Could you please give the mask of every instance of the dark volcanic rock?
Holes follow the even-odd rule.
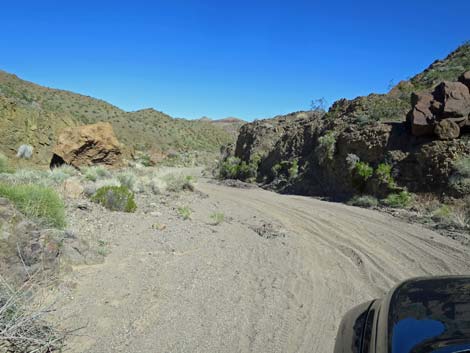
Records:
[[[470,71],[468,71],[464,73],[459,77],[458,81],[464,84],[470,89]]]
[[[434,132],[440,140],[450,140],[458,138],[460,134],[460,128],[458,124],[452,120],[450,119],[445,119],[436,124],[435,129],[434,127]]]
[[[435,88],[434,95],[435,99],[442,104],[441,111],[439,115],[440,119],[449,118],[463,118],[467,119],[470,112],[470,93],[467,86],[460,82],[443,82]]]
[[[433,133],[434,129],[433,127],[436,119],[434,114],[432,111],[434,98],[431,94],[427,93],[417,93],[412,95],[412,102],[414,102],[414,106],[410,113],[408,118],[410,122],[413,135],[417,136],[430,135]]]

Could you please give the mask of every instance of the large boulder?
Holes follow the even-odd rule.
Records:
[[[460,76],[458,80],[465,85],[470,89],[470,71],[467,71]]]
[[[411,126],[412,134],[418,136],[429,135],[433,133],[434,129],[434,124],[436,119],[434,114],[432,110],[434,98],[431,94],[427,93],[414,93],[412,96],[413,108],[410,112],[408,118],[410,122]]]
[[[68,164],[78,168],[96,164],[100,164],[114,167],[118,167],[123,164],[122,155],[122,147],[115,135],[111,124],[107,123],[96,123],[98,124],[87,125],[64,129],[59,136],[57,145],[53,148],[53,157],[51,161],[51,167],[63,164]]]
[[[432,92],[412,93],[412,108],[408,115],[408,120],[410,124],[412,134],[416,136],[435,135],[440,139],[446,140],[456,138],[460,136],[460,128],[469,124],[470,106],[470,72],[465,72],[459,79],[460,82],[451,82],[445,81],[436,86]],[[449,120],[449,122],[442,122],[445,120]]]
[[[468,87],[464,84],[460,82],[447,82],[445,81],[437,86],[434,92],[434,96],[437,101],[442,103],[440,114],[439,113],[441,119],[446,118],[465,118],[461,120],[466,120],[470,112],[470,93]]]

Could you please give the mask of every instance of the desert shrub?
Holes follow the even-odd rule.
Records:
[[[0,173],[12,173],[13,171],[9,164],[9,160],[8,159],[5,155],[1,154],[0,155]]]
[[[156,177],[152,177],[147,184],[150,188],[151,191],[156,195],[162,194],[167,188],[167,185],[165,181],[160,178]]]
[[[272,173],[275,178],[286,179],[290,180],[291,181],[298,177],[299,171],[298,159],[293,161],[283,161],[274,165],[272,168]]]
[[[15,289],[6,283],[4,279],[0,277],[0,345],[2,348],[1,352],[35,352],[42,353],[62,351],[65,337],[65,333],[56,329],[48,323],[46,318],[52,309],[43,304],[43,300],[37,299],[38,295],[36,292],[37,284],[33,284],[31,278],[19,288]]]
[[[380,164],[379,164],[375,171],[375,176],[377,177],[379,181],[388,185],[392,187],[396,184],[393,178],[391,173],[392,169],[392,166],[386,163],[382,163]]]
[[[411,204],[413,200],[412,196],[409,192],[405,191],[401,191],[400,193],[393,193],[387,196],[383,201],[384,204],[390,207],[395,208],[408,208]]]
[[[138,163],[146,167],[148,167],[152,166],[152,163],[150,155],[144,152],[138,152],[137,155],[136,159],[137,163]]]
[[[137,207],[134,199],[134,195],[127,187],[123,186],[105,186],[98,189],[95,194],[90,199],[95,202],[100,204],[106,208],[112,211],[130,212],[131,213],[136,211]]]
[[[359,176],[365,181],[366,181],[372,176],[374,171],[373,169],[368,163],[364,162],[357,162],[355,168],[355,170],[358,176]]]
[[[369,208],[378,206],[378,199],[373,196],[368,195],[364,195],[362,196],[355,196],[348,201],[349,205],[361,207],[365,208]]]
[[[78,175],[78,171],[73,167],[68,165],[62,165],[62,166],[54,168],[49,172],[48,179],[54,184],[58,184],[62,183],[66,180],[73,176]]]
[[[120,184],[121,185],[126,187],[131,190],[135,191],[136,186],[137,182],[137,178],[134,172],[130,170],[126,170],[128,171],[123,171],[119,173],[118,173],[116,177]]]
[[[210,215],[210,219],[211,219],[214,225],[218,225],[224,222],[225,218],[225,217],[224,213],[219,212],[215,212]]]
[[[220,179],[239,179],[245,181],[251,181],[257,178],[257,172],[260,160],[259,156],[255,156],[251,162],[247,163],[243,161],[236,157],[230,157],[220,163],[218,175]]]
[[[32,157],[33,152],[33,148],[31,145],[23,144],[18,148],[17,155],[18,158],[29,159]]]
[[[239,168],[241,161],[239,158],[235,157],[230,157],[220,163],[219,170],[219,178],[224,179],[237,179],[238,175]]]
[[[190,191],[194,191],[195,189],[194,183],[195,179],[194,177],[188,175],[176,174],[170,174],[163,177],[163,179],[166,184],[166,189],[171,192]]]
[[[323,164],[329,161],[333,160],[336,149],[336,136],[333,131],[329,131],[322,136],[318,138],[318,145],[316,148],[316,152],[319,163]]]
[[[458,193],[462,195],[470,194],[470,158],[466,157],[468,158],[463,158],[459,159],[454,163],[453,168],[453,172],[449,180],[449,186]]]
[[[185,206],[183,207],[179,207],[178,210],[178,215],[184,220],[188,220],[190,219],[192,214],[192,210],[189,207]]]
[[[293,180],[297,178],[299,173],[299,169],[298,160],[295,159],[292,163],[289,169],[288,170],[288,174],[289,180]]]
[[[14,204],[17,209],[27,216],[34,218],[50,226],[61,228],[65,227],[65,209],[63,201],[53,189],[37,185],[30,184],[28,185],[13,185],[2,183],[0,183],[0,196],[9,199]]]
[[[346,164],[349,170],[352,171],[355,169],[357,163],[360,162],[360,158],[355,154],[351,153],[350,154],[349,153],[345,159],[346,163]]]
[[[86,179],[90,180],[91,181],[96,181],[102,179],[111,178],[112,176],[111,174],[105,167],[101,166],[92,166],[90,167],[85,167],[83,170]]]

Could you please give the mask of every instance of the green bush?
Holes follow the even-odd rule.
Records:
[[[292,163],[290,169],[289,167],[288,172],[289,180],[293,180],[297,178],[299,173],[299,169],[298,160],[295,159]]]
[[[184,220],[189,220],[191,218],[192,212],[190,208],[186,206],[178,208],[178,213],[180,217]]]
[[[296,159],[293,161],[283,161],[273,166],[272,169],[273,176],[276,178],[289,179],[287,180],[291,181],[297,178],[299,173],[299,169],[298,160]]]
[[[395,182],[391,174],[392,168],[392,166],[386,163],[383,163],[379,164],[375,171],[375,175],[378,179],[379,181],[388,185],[392,188],[395,184]]]
[[[411,204],[413,200],[413,198],[411,194],[407,191],[403,191],[399,193],[394,193],[387,196],[383,201],[384,204],[390,207],[395,208],[408,208]]]
[[[98,189],[95,194],[91,198],[91,200],[102,205],[103,206],[112,211],[130,212],[131,213],[136,211],[137,207],[134,199],[134,195],[127,187],[123,186],[105,186]]]
[[[54,190],[46,187],[35,185],[18,185],[0,184],[0,196],[9,199],[15,206],[19,210],[28,217],[32,217],[43,222],[47,225],[59,228],[63,228],[66,224],[65,219],[65,209],[63,201]]]
[[[219,179],[237,179],[245,181],[250,181],[256,179],[259,162],[259,158],[255,158],[252,162],[248,163],[245,162],[236,157],[230,157],[220,163],[219,168]]]
[[[324,164],[325,162],[333,160],[336,149],[336,134],[332,131],[328,131],[322,136],[318,138],[318,145],[316,148],[316,152],[318,160],[320,164]]]
[[[222,179],[237,179],[238,175],[239,168],[241,161],[239,158],[235,157],[230,157],[220,163],[219,170],[219,178]]]
[[[378,199],[373,196],[367,195],[363,195],[365,196],[355,196],[350,200],[348,202],[349,205],[367,208],[375,207],[378,206]]]
[[[365,181],[367,181],[372,176],[374,171],[373,169],[368,163],[359,161],[361,162],[359,162],[356,163],[355,170],[358,176],[359,176]]]

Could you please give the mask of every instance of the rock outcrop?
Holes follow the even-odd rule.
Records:
[[[87,125],[71,128],[64,129],[59,136],[57,145],[53,148],[53,156],[51,162],[51,167],[63,164],[68,164],[78,168],[98,164],[114,167],[118,167],[122,165],[122,147],[115,135],[111,124],[107,123],[96,123],[98,124]]]
[[[412,109],[408,115],[408,119],[411,125],[411,131],[414,136],[428,136],[435,135],[442,140],[448,140],[458,138],[460,134],[460,128],[470,124],[469,118],[470,112],[470,72],[466,72],[459,78],[459,82],[452,82],[444,81],[437,85],[432,92],[421,92],[412,94]]]

